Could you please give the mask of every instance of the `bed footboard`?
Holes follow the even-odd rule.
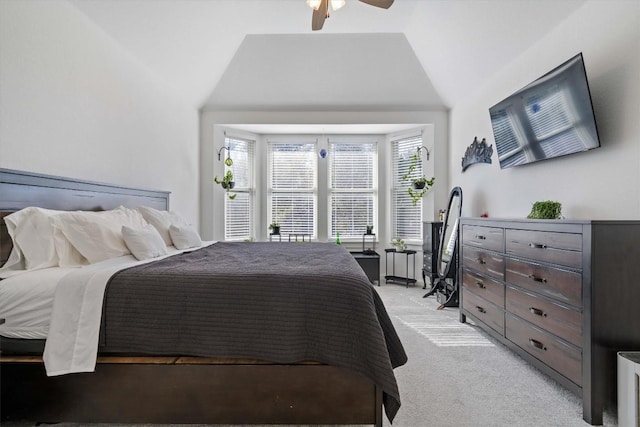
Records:
[[[335,367],[311,362],[298,364],[276,364],[254,361],[175,357],[108,357],[100,358],[95,372],[51,377],[46,377],[42,360],[38,357],[0,357],[2,420],[25,420],[45,422],[70,422],[217,424],[366,424],[382,426],[382,391],[364,377]]]

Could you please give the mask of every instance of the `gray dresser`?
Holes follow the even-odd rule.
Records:
[[[640,221],[509,220],[505,219],[461,218],[461,251],[460,266],[461,288],[460,315],[463,322],[468,318],[513,350],[527,361],[582,397],[584,420],[592,424],[602,424],[603,408],[616,397],[616,351],[640,350]]]

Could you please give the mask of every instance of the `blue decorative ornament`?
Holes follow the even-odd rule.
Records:
[[[323,159],[325,159],[327,157],[327,153],[328,154],[326,149],[323,148],[319,150],[319,157]]]

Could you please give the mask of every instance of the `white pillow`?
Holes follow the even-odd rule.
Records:
[[[78,267],[89,263],[87,259],[73,246],[60,229],[54,226],[54,231],[53,235],[55,247],[59,258],[59,267]]]
[[[25,263],[24,256],[16,241],[16,228],[29,216],[29,208],[25,208],[9,215],[4,218],[8,233],[13,243],[9,257],[1,269],[3,272],[7,270],[25,270]]]
[[[169,218],[172,225],[181,226],[187,226],[191,224],[183,217],[178,213],[173,211],[167,211],[167,214]]]
[[[192,227],[187,225],[181,226],[171,225],[169,228],[170,235],[174,245],[178,249],[185,249],[194,247],[198,247],[202,246],[202,241],[197,231]]]
[[[27,207],[4,218],[8,231],[13,241],[13,249],[8,260],[3,269],[15,269],[21,267],[30,270],[58,266],[76,266],[88,263],[62,235],[57,236],[52,223],[52,217],[65,211],[52,210],[35,207]]]
[[[120,207],[109,211],[95,212],[78,211],[62,213],[54,216],[53,221],[54,227],[58,228],[72,245],[91,263],[95,263],[108,259],[130,254],[122,236],[122,226],[125,225],[134,228],[142,228],[147,224],[141,214],[134,210]]]
[[[126,226],[122,226],[122,235],[127,246],[135,258],[139,260],[143,260],[160,256],[165,255],[168,253],[166,244],[155,227],[151,225],[147,225],[142,228],[136,229]]]
[[[39,208],[29,207],[20,212],[25,215],[15,229],[14,242],[18,247],[24,257],[25,268],[29,270],[57,266],[59,261],[54,242],[53,233],[54,229],[51,223],[51,214]]]
[[[169,229],[171,222],[167,211],[160,211],[153,208],[141,206],[141,207],[136,208],[142,215],[146,221],[154,227],[158,232],[167,246],[172,244],[171,238],[169,233]]]
[[[183,226],[188,225],[185,219],[175,212],[167,211],[161,211],[150,207],[142,206],[135,209],[140,212],[146,221],[150,224],[155,227],[163,239],[166,245],[168,246],[173,244],[169,231],[169,227],[173,224],[179,226]]]

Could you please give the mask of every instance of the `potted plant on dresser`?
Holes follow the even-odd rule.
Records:
[[[529,219],[562,219],[561,207],[561,203],[556,201],[552,201],[539,201],[534,203],[530,213],[527,217]]]

